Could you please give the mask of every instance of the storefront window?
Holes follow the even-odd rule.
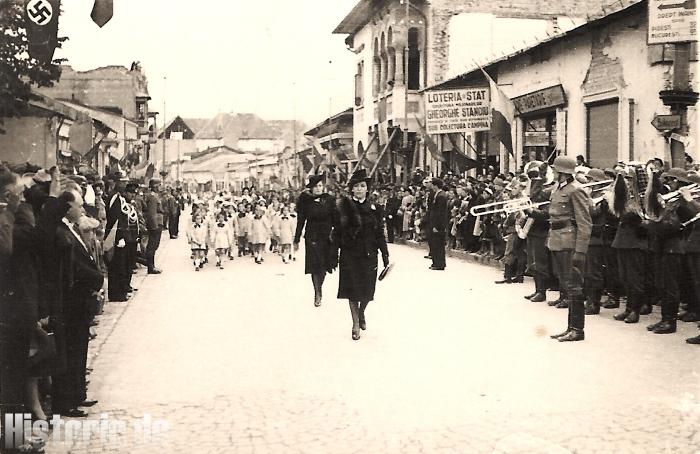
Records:
[[[522,162],[525,163],[532,161],[546,161],[553,162],[556,145],[557,129],[556,116],[556,112],[552,112],[531,116],[523,117],[523,151]]]

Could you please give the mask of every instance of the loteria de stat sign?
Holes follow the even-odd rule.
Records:
[[[466,88],[425,92],[426,129],[428,133],[433,134],[462,133],[472,131],[485,131],[490,129],[491,120],[490,94],[488,87]]]

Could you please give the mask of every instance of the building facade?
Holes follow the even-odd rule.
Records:
[[[601,168],[610,167],[619,161],[646,161],[658,156],[671,164],[671,140],[685,142],[687,153],[697,161],[700,157],[697,146],[698,134],[696,108],[692,107],[688,110],[689,130],[683,135],[658,130],[651,124],[656,116],[670,114],[672,110],[659,98],[659,93],[672,85],[673,45],[647,45],[647,1],[634,1],[619,4],[616,10],[560,35],[485,65],[486,71],[496,79],[499,87],[514,104],[515,114],[512,124],[514,156],[510,157],[498,140],[494,141],[488,132],[482,134],[490,143],[491,150],[499,154],[502,171],[519,169],[530,160],[551,161],[556,154],[583,155],[590,165]],[[489,86],[479,68],[430,89]],[[697,45],[691,47],[691,74],[698,74]],[[450,147],[444,137],[438,137],[444,152]],[[697,91],[697,80],[689,84]]]
[[[505,1],[476,2],[464,0],[385,0],[381,1],[361,0],[336,28],[333,33],[348,34],[346,41],[348,49],[357,55],[354,108],[353,149],[357,158],[365,154],[372,161],[391,148],[389,156],[396,175],[408,173],[396,161],[402,162],[405,168],[413,163],[427,164],[424,147],[416,146],[417,133],[421,131],[418,120],[423,116],[421,90],[443,81],[452,73],[462,72],[453,66],[484,55],[478,53],[485,48],[493,49],[495,42],[521,45],[524,37],[532,38],[533,34],[552,33],[562,26],[572,26],[585,17],[588,11],[600,9],[600,0],[530,1]],[[491,30],[475,41],[469,36],[462,42],[455,41],[451,29],[457,22],[476,27],[484,20],[484,16],[513,19],[519,26],[509,25],[510,32],[498,37]],[[401,141],[390,141],[390,134],[396,126],[402,130]]]

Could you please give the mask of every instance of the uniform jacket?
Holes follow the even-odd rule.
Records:
[[[146,220],[146,225],[148,230],[158,230],[162,229],[164,220],[163,216],[164,212],[163,206],[159,194],[153,191],[149,191],[145,198],[146,208],[145,216]]]
[[[122,196],[117,194],[113,199],[110,199],[111,204],[107,209],[107,220],[104,234],[106,239],[116,222],[117,229],[115,239],[115,245],[123,238],[127,244],[137,243],[140,236],[139,228],[138,215],[134,206],[126,201]]]
[[[533,219],[533,223],[528,233],[528,237],[539,238],[543,239],[547,237],[549,230],[549,207],[545,205],[546,206],[530,209],[529,217]],[[532,183],[530,198],[533,203],[538,203],[547,201],[551,199],[552,189],[548,187],[546,188],[541,184],[541,180],[536,180]]]
[[[698,220],[686,227],[685,248],[686,253],[693,254],[700,254],[700,220]],[[688,211],[691,218],[700,213],[700,201],[687,202],[683,200],[681,203]]]
[[[658,218],[649,221],[647,226],[651,234],[653,234],[658,242],[658,247],[661,252],[668,254],[681,254],[685,253],[685,248],[684,233],[682,229],[679,211],[684,211],[684,207],[681,206],[679,201],[674,203],[669,203],[661,212]],[[689,219],[691,216],[683,216]]]
[[[570,182],[554,189],[551,195],[548,213],[550,222],[550,228],[547,246],[550,251],[561,251],[570,250],[586,254],[590,239],[592,226],[590,213],[589,198],[586,192],[574,183]]]

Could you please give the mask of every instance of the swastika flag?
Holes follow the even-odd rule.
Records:
[[[102,27],[112,19],[113,15],[113,0],[95,0],[91,15],[92,20],[100,27]]]
[[[58,43],[57,35],[58,31],[58,17],[60,13],[60,0],[26,0],[24,3],[24,16],[27,34],[28,44],[28,52],[31,57],[43,62],[51,62]]]

